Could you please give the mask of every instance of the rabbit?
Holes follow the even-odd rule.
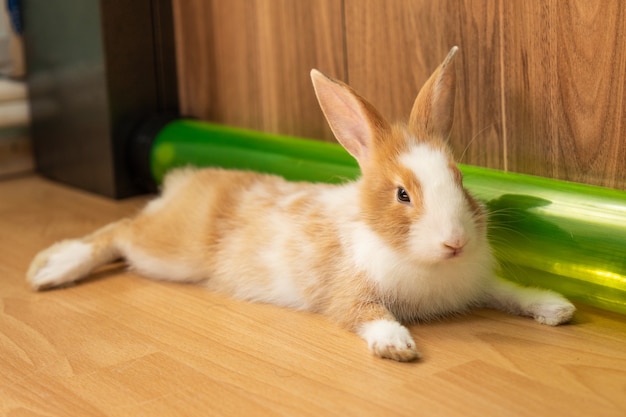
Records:
[[[362,173],[357,180],[337,185],[289,181],[274,175],[235,170],[186,168],[175,169],[166,176],[161,195],[148,203],[135,217],[117,221],[83,238],[62,241],[36,255],[26,275],[32,289],[39,290],[65,285],[85,277],[96,268],[122,257],[139,274],[157,280],[194,283],[238,299],[272,304],[322,314],[364,339],[374,356],[409,362],[421,356],[406,325],[482,307],[530,317],[541,323],[554,326],[571,320],[576,308],[561,295],[547,290],[521,287],[496,276],[494,259],[487,238],[487,212],[463,186],[462,176],[446,143],[452,127],[456,79],[454,61],[457,51],[455,46],[419,91],[407,123],[389,124],[377,110],[349,86],[312,69],[311,76],[318,102],[336,138],[357,161]]]

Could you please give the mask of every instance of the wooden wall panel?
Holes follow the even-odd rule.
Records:
[[[463,157],[463,162],[501,168],[502,152],[500,113],[500,97],[497,90],[487,87],[499,83],[498,60],[499,32],[496,24],[498,15],[497,2],[493,1],[468,2],[459,7],[459,2],[450,0],[435,1],[421,0],[386,1],[381,0],[346,0],[346,32],[349,82],[378,108],[386,116],[393,120],[406,120],[414,99],[421,86],[446,55],[450,48],[456,44],[461,48],[457,63],[458,87],[457,91],[454,129],[451,138],[451,143],[458,157]]]
[[[626,3],[618,1],[589,2],[581,1],[562,2],[553,0],[548,2],[503,1],[503,18],[505,22],[516,21],[514,25],[504,26],[504,80],[503,89],[505,97],[509,166],[511,170],[545,176],[626,189]]]
[[[507,0],[257,0],[175,0],[181,102],[185,113],[209,120],[267,131],[333,140],[315,100],[308,73],[313,66],[348,82],[376,106],[387,118],[405,120],[418,89],[454,44],[459,46],[456,114],[451,146],[464,163],[626,189],[626,3],[616,0],[596,2],[547,0],[543,1]]]
[[[179,83],[182,111],[186,114],[222,123],[277,133],[319,138],[332,139],[332,135],[324,120],[315,98],[309,75],[310,69],[314,67],[342,78],[345,74],[341,3],[333,0],[292,1],[288,0],[174,0],[177,35]]]

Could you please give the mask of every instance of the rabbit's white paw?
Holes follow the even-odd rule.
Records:
[[[420,353],[416,350],[416,345],[412,338],[408,329],[397,322],[388,320],[376,320],[365,323],[360,329],[358,333],[367,342],[370,349],[374,354],[382,358],[392,359],[398,361],[411,361],[420,358]]]
[[[61,285],[75,280],[88,272],[91,266],[91,256],[92,250],[90,245],[76,240],[67,240],[58,243],[38,254],[32,262],[27,273],[27,279],[33,289],[39,290]]]
[[[558,296],[551,300],[546,300],[543,302],[529,306],[529,309],[533,317],[537,322],[548,325],[555,326],[570,321],[576,309],[574,305],[562,297]]]

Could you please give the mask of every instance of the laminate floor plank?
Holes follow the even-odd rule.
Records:
[[[117,202],[72,189],[35,176],[0,182],[0,416],[193,416],[198,415],[357,416],[414,415],[503,416],[547,416],[570,415],[619,416],[626,415],[626,317],[580,305],[573,324],[553,328],[536,324],[532,320],[484,310],[431,323],[410,326],[424,357],[420,362],[404,364],[372,357],[363,341],[319,316],[266,305],[235,301],[194,286],[150,281],[126,270],[122,264],[109,266],[85,281],[69,288],[35,293],[25,283],[25,272],[34,254],[57,240],[80,236],[121,217],[134,214],[147,200],[147,196]]]

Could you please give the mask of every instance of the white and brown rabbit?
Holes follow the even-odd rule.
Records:
[[[488,307],[535,318],[540,323],[555,325],[569,321],[576,308],[560,295],[549,291],[519,287],[494,276],[494,263],[486,235],[487,216],[482,206],[463,188],[462,177],[445,143],[452,126],[455,89],[454,47],[423,87],[413,106],[408,124],[390,124],[366,101],[346,85],[314,70],[310,73],[319,103],[337,139],[358,161],[363,175],[356,181],[340,185],[289,182],[277,176],[249,172],[214,169],[177,169],[166,176],[162,195],[148,204],[136,217],[115,222],[83,238],[63,241],[37,254],[27,274],[30,284],[37,290],[66,284],[83,278],[98,267],[122,257],[137,272],[153,279],[195,283],[237,298],[321,313],[364,338],[374,355],[407,362],[420,356],[409,331],[400,322],[416,322],[477,307]]]

